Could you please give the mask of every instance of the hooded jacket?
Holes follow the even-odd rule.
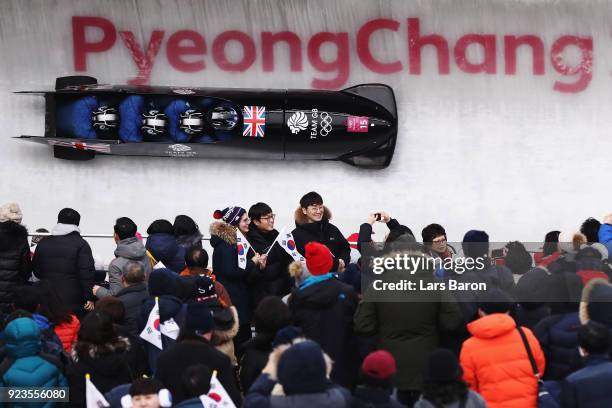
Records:
[[[75,315],[71,315],[71,322],[64,322],[59,325],[55,325],[53,329],[57,335],[60,340],[65,351],[69,354],[72,350],[72,348],[77,339],[80,326],[80,322]]]
[[[239,268],[237,256],[236,233],[236,228],[224,222],[217,221],[211,224],[210,229],[211,236],[210,243],[213,248],[212,262],[215,275],[217,279],[225,288],[238,312],[240,325],[249,324],[252,315],[251,308],[250,292],[248,286],[247,279],[253,272],[256,266],[248,256],[246,269]]]
[[[120,337],[116,337],[112,342],[99,346],[90,345],[87,351],[82,356],[73,351],[72,355],[75,362],[68,367],[67,373],[70,389],[70,402],[73,407],[81,407],[85,406],[85,397],[86,393],[85,384],[85,374],[89,372],[92,382],[100,392],[104,394],[120,384],[131,383],[133,379],[126,359],[130,344],[126,338]]]
[[[70,306],[78,317],[84,313],[83,307],[86,301],[93,301],[94,297],[92,293],[95,272],[94,261],[90,246],[80,235],[78,227],[65,224],[58,224],[53,230],[52,235],[40,241],[36,248],[33,259],[33,265],[34,275],[41,280],[48,281],[63,302]]]
[[[598,234],[600,244],[601,243],[605,245],[608,250],[609,256],[612,255],[612,225],[607,223],[601,225]]]
[[[186,249],[179,245],[174,235],[165,233],[158,233],[149,235],[146,241],[146,248],[157,261],[161,261],[166,267],[179,274],[185,267],[185,255]]]
[[[0,222],[0,309],[6,312],[10,312],[13,299],[13,291],[15,287],[27,281],[31,273],[32,269],[29,247],[27,240],[27,231],[25,227],[12,221]]]
[[[123,288],[121,279],[125,268],[129,262],[139,262],[144,266],[145,276],[148,277],[152,269],[147,257],[145,248],[141,241],[136,237],[131,237],[122,240],[117,243],[117,247],[114,253],[116,257],[109,265],[108,278],[109,276],[109,290],[101,286],[95,295],[99,298],[107,296],[114,296]]]
[[[561,407],[574,407],[589,408],[608,407],[612,406],[612,395],[609,391],[610,384],[612,383],[612,363],[606,355],[596,354],[585,357],[585,367],[569,375],[562,384],[561,399]]]
[[[538,393],[538,385],[531,366],[526,350],[515,322],[508,314],[495,313],[483,317],[468,324],[468,330],[473,336],[464,342],[460,355],[460,362],[464,372],[464,379],[474,391],[478,392],[485,400],[488,407],[514,407],[518,408],[535,407]],[[543,374],[545,367],[545,360],[544,355],[536,338],[528,328],[523,328],[524,332],[533,354],[539,372]]]
[[[23,317],[11,321],[6,327],[4,333],[6,357],[14,362],[3,372],[0,381],[0,387],[66,387],[68,384],[60,369],[53,358],[40,354],[41,350],[40,337],[38,326],[32,319]],[[52,407],[54,403],[40,403],[36,405],[26,404],[11,404],[15,407]]]
[[[282,297],[290,293],[290,283],[288,271],[288,266],[294,260],[281,246],[274,243],[279,233],[275,230],[269,231],[263,231],[259,229],[252,223],[249,232],[245,235],[255,251],[261,254],[265,254],[269,249],[266,266],[264,269],[255,268],[254,274],[251,278],[252,288],[251,294],[252,300],[252,305],[251,309],[255,310],[260,301],[267,296],[275,296]]]
[[[331,380],[340,385],[350,388],[355,384],[358,362],[355,358],[356,344],[353,334],[353,318],[357,305],[357,296],[351,286],[341,283],[332,273],[321,276],[313,276],[305,280],[300,286],[292,292],[289,303],[295,325],[302,328],[306,338],[316,341],[335,363],[331,375]]]
[[[350,245],[338,228],[329,222],[332,217],[331,211],[325,206],[322,220],[318,222],[309,223],[307,217],[303,214],[302,209],[298,207],[295,212],[295,221],[296,227],[292,232],[298,250],[303,256],[305,253],[305,244],[315,241],[326,245],[335,257],[332,270],[338,270],[338,260],[342,259],[346,267],[350,262]]]
[[[548,380],[562,380],[573,371],[580,366],[580,356],[578,350],[578,339],[577,334],[578,330],[581,325],[577,312],[572,312],[563,314],[553,315],[546,318],[536,325],[533,331],[539,342],[544,353],[546,362],[546,370],[543,379]]]

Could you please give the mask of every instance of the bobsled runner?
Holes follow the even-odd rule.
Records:
[[[393,90],[384,84],[362,84],[338,91],[211,88],[110,85],[98,84],[95,78],[83,76],[57,77],[55,91],[17,93],[44,95],[46,103],[45,136],[21,136],[17,138],[52,145],[55,157],[68,160],[89,160],[100,154],[135,156],[160,156],[205,158],[274,160],[338,160],[361,168],[385,168],[392,160],[397,134],[397,110]]]

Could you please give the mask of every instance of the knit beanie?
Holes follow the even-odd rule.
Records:
[[[333,257],[329,249],[324,245],[317,242],[311,242],[305,245],[305,255],[307,268],[312,275],[317,276],[326,274],[332,271],[334,263]]]
[[[424,378],[425,382],[432,383],[447,384],[453,382],[462,377],[462,371],[456,356],[450,351],[446,349],[438,349],[431,353],[426,364],[424,372]]]
[[[17,203],[9,203],[0,207],[0,222],[11,221],[20,224],[22,220],[23,216],[19,206]]]
[[[150,274],[148,282],[148,290],[151,297],[167,295],[178,296],[179,292],[178,274],[166,268],[160,268],[158,269],[154,269]]]
[[[319,393],[324,391],[327,385],[326,370],[326,365],[322,350],[316,342],[310,340],[298,343],[288,348],[281,356],[278,363],[277,373],[278,381],[281,384],[286,395]]]
[[[221,210],[216,210],[212,216],[216,219],[220,219],[220,220],[233,226],[238,226],[240,219],[246,212],[244,208],[236,206],[231,206]]]
[[[208,333],[213,331],[215,327],[212,312],[209,307],[204,304],[198,303],[192,303],[187,305],[185,321],[185,330],[198,331],[204,333]]]

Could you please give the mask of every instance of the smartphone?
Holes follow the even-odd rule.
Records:
[[[374,214],[375,216],[376,221],[380,221],[382,217],[381,218],[381,213],[376,213]]]

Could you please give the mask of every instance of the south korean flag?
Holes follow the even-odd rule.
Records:
[[[247,240],[239,229],[236,229],[237,256],[238,258],[238,267],[241,269],[246,269],[247,263],[247,256],[248,252],[251,247],[250,243]]]

